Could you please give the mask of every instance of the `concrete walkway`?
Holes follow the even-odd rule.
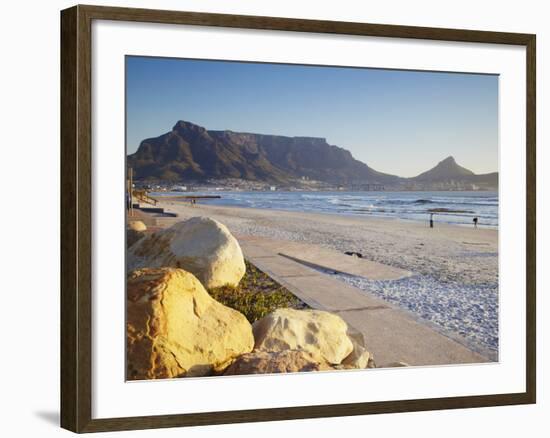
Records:
[[[279,254],[291,260],[299,261],[299,263],[315,268],[324,269],[335,272],[364,277],[375,280],[394,280],[412,275],[409,271],[403,270],[379,263],[373,262],[365,259],[347,255],[340,252],[317,245],[298,242],[276,240],[262,237],[240,236],[236,236],[241,245],[246,247],[251,256],[270,254]]]
[[[412,314],[397,308],[383,300],[311,268],[310,266],[318,266],[327,269],[379,280],[400,278],[410,274],[409,272],[365,260],[352,257],[330,250],[326,250],[316,245],[277,241],[265,238],[244,236],[237,236],[246,258],[255,265],[313,308],[338,313],[348,324],[352,332],[359,332],[364,338],[367,348],[371,351],[378,366],[382,366],[396,362],[405,362],[411,365],[433,365],[488,362],[486,358],[470,350],[459,342],[440,333],[424,323],[419,322]]]

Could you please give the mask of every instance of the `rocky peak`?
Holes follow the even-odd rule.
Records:
[[[182,132],[188,132],[203,133],[207,130],[203,127],[187,121],[181,120],[179,120],[174,126],[172,129],[173,131]]]
[[[440,162],[433,168],[421,174],[414,178],[415,179],[423,181],[436,180],[449,180],[455,178],[459,178],[474,175],[474,172],[459,165],[458,165],[453,156],[449,156]]]
[[[457,164],[455,158],[452,156],[448,156],[448,157],[441,161],[439,164]]]

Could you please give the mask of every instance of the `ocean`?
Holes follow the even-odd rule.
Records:
[[[330,192],[295,192],[272,191],[267,192],[253,191],[212,191],[205,192],[168,192],[154,193],[153,196],[202,195],[220,195],[222,199],[214,199],[202,201],[211,205],[219,205],[267,209],[324,213],[357,216],[365,216],[386,217],[425,222],[429,221],[430,213],[434,211],[434,223],[438,222],[459,225],[471,225],[474,217],[478,217],[478,226],[498,228],[498,192],[465,191],[399,192],[380,191],[346,192],[342,191]]]

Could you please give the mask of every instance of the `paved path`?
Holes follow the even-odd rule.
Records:
[[[276,242],[270,239],[254,237],[237,236],[247,259],[313,308],[325,310],[339,314],[348,324],[352,331],[359,332],[364,337],[367,347],[371,351],[378,366],[382,366],[395,362],[405,362],[411,365],[432,365],[487,362],[486,358],[472,351],[460,343],[438,332],[429,326],[416,320],[413,315],[395,307],[385,301],[322,273],[308,266],[315,265],[341,272],[364,276],[368,278],[385,279],[399,278],[411,273],[362,259],[357,259],[318,247],[294,242]],[[306,263],[297,262],[303,257]]]
[[[325,269],[335,272],[364,277],[375,280],[392,280],[401,278],[412,275],[409,271],[400,269],[354,256],[350,256],[337,251],[317,245],[298,242],[276,240],[262,237],[236,236],[241,246],[245,245],[250,256],[270,254],[279,254],[291,260],[296,260],[303,264],[316,268]]]

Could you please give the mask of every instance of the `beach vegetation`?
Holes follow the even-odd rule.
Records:
[[[287,308],[304,309],[309,307],[289,291],[248,261],[246,261],[246,272],[244,276],[237,286],[225,286],[208,289],[210,294],[215,300],[244,314],[250,323],[252,323],[279,308]]]

